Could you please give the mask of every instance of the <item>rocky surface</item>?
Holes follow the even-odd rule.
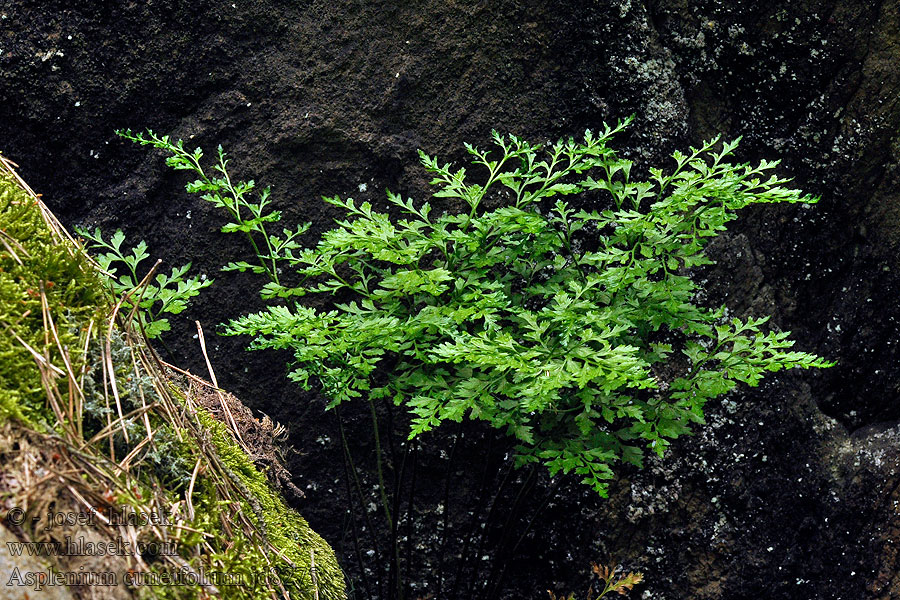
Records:
[[[822,199],[814,208],[759,208],[746,215],[714,249],[720,265],[706,273],[712,302],[728,302],[736,314],[774,314],[777,326],[794,331],[801,347],[840,361],[827,372],[783,375],[709,408],[709,426],[674,447],[670,457],[642,472],[625,473],[609,501],[598,500],[566,481],[551,497],[547,483],[537,476],[520,504],[548,505],[536,520],[521,508],[507,526],[513,536],[491,535],[480,550],[493,556],[489,567],[457,566],[441,539],[465,536],[468,521],[488,511],[474,504],[502,479],[502,447],[490,476],[451,466],[481,459],[484,451],[443,438],[449,457],[431,456],[421,480],[440,487],[444,472],[456,477],[451,490],[424,495],[408,524],[407,578],[433,592],[435,564],[465,581],[450,590],[472,595],[505,574],[498,596],[533,595],[551,585],[570,590],[589,560],[612,556],[646,573],[646,598],[900,598],[897,511],[900,407],[897,335],[900,127],[900,9],[896,3],[807,0],[785,4],[721,0],[423,2],[407,3],[235,1],[73,3],[0,0],[0,148],[15,160],[65,222],[121,227],[174,265],[187,259],[209,274],[242,248],[217,234],[219,221],[201,201],[184,196],[182,179],[165,170],[160,157],[117,141],[112,129],[149,127],[212,149],[219,142],[232,154],[238,174],[269,184],[288,217],[312,220],[317,228],[327,227],[331,216],[317,197],[336,194],[378,201],[385,187],[413,195],[425,192],[415,149],[459,161],[463,140],[484,144],[492,128],[538,139],[569,135],[628,114],[637,118],[620,145],[641,165],[660,164],[672,149],[715,135],[743,136],[741,159],[783,158],[782,172]],[[362,597],[379,594],[374,548],[354,550],[348,525],[339,433],[333,415],[322,416],[323,401],[283,383],[282,357],[243,355],[239,340],[220,338],[209,349],[223,385],[291,428],[295,482],[308,493],[304,513],[341,553]],[[242,279],[217,275],[218,293],[205,295],[192,315],[208,326],[255,307]],[[205,373],[187,320],[168,340],[173,361]],[[356,458],[367,454],[365,410],[344,413]],[[477,429],[465,439],[491,437]]]
[[[3,597],[9,600],[29,600],[39,593],[48,600],[73,600],[73,596],[68,591],[65,585],[55,584],[50,584],[50,567],[29,556],[14,556],[8,549],[8,544],[16,544],[20,543],[17,537],[4,527],[0,525],[0,576],[3,582]]]

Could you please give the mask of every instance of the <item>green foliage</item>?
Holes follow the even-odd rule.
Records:
[[[703,247],[749,204],[815,202],[770,173],[777,163],[733,164],[726,160],[738,144],[713,140],[687,154],[674,153],[674,170],[651,169],[648,181],[631,179],[632,163],[617,156],[606,144],[625,122],[577,142],[571,139],[544,147],[494,132],[491,153],[466,145],[479,177],[420,153],[421,162],[432,176],[441,209],[387,192],[397,218],[351,199],[324,198],[347,215],[312,248],[300,249],[291,236],[291,247],[262,253],[257,271],[271,274],[262,294],[267,298],[323,294],[341,301],[325,310],[299,304],[273,304],[267,311],[232,320],[226,333],[254,336],[251,349],[276,348],[293,350],[295,361],[290,377],[305,387],[318,380],[333,406],[352,399],[389,400],[411,411],[411,438],[450,420],[482,419],[517,440],[517,464],[542,461],[552,474],[574,472],[603,496],[618,460],[640,466],[645,449],[662,455],[671,440],[689,431],[691,423],[703,423],[703,405],[741,382],[756,386],[766,371],[831,365],[810,354],[792,351],[787,334],[761,330],[767,319],[725,319],[726,308],[708,309],[694,301],[699,290],[690,268],[711,263]],[[169,165],[202,173],[191,191],[207,191],[210,185],[199,167],[200,150],[188,155],[177,141],[128,135],[130,139],[169,150]],[[229,183],[220,149],[216,190],[234,190],[231,205],[215,194],[206,198],[232,213],[242,192],[253,185]],[[274,275],[280,267],[293,270],[300,285],[283,285]],[[264,232],[261,208],[256,231]]]
[[[181,140],[171,143],[168,136],[159,137],[151,132],[134,134],[129,130],[117,131],[118,135],[142,145],[150,145],[171,152],[165,163],[174,169],[191,171],[197,179],[187,184],[186,188],[189,193],[199,193],[203,199],[226,212],[232,220],[220,228],[223,233],[244,233],[252,247],[258,261],[255,265],[242,261],[229,263],[222,268],[226,271],[251,271],[258,274],[264,274],[270,279],[272,290],[268,286],[263,289],[263,298],[272,298],[279,287],[279,261],[288,260],[302,247],[296,239],[308,230],[309,223],[300,225],[295,229],[282,229],[282,236],[269,233],[266,224],[279,222],[282,216],[280,210],[267,211],[270,189],[266,188],[259,192],[255,201],[251,200],[251,193],[256,189],[254,180],[233,183],[227,171],[227,157],[220,145],[217,150],[217,157],[213,169],[213,176],[208,176],[200,163],[204,153],[198,147],[192,152],[185,150]]]
[[[103,271],[109,275],[106,280],[109,287],[117,298],[123,298],[125,307],[131,309],[137,306],[137,314],[149,339],[156,338],[172,328],[164,314],[179,314],[186,309],[191,298],[197,296],[202,289],[212,284],[213,280],[204,280],[199,277],[185,278],[191,263],[173,269],[169,275],[160,272],[151,280],[144,282],[144,278],[138,275],[140,263],[149,257],[146,243],[142,240],[129,252],[121,247],[126,237],[120,229],[107,242],[103,238],[100,229],[96,227],[93,233],[83,228],[75,227],[76,233],[90,242],[88,249],[95,251],[95,258]],[[119,266],[124,266],[125,272],[117,276]]]

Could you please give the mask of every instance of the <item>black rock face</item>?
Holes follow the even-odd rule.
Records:
[[[258,307],[252,278],[215,273],[224,261],[246,258],[240,241],[219,235],[220,216],[183,191],[184,179],[166,169],[161,156],[118,140],[115,128],[152,129],[212,150],[220,143],[231,154],[236,175],[269,185],[287,220],[312,220],[314,234],[330,226],[334,213],[318,197],[335,194],[380,202],[385,187],[419,198],[428,190],[415,150],[461,162],[463,141],[486,145],[491,128],[539,140],[571,135],[633,113],[636,121],[618,145],[640,168],[664,164],[670,152],[714,135],[743,136],[739,160],[783,159],[779,172],[822,200],[814,207],[758,207],[744,215],[711,249],[719,264],[706,272],[712,303],[727,303],[736,315],[774,314],[773,324],[793,331],[799,347],[839,361],[830,371],[781,375],[709,407],[708,425],[674,446],[670,456],[640,472],[624,471],[609,500],[600,500],[573,481],[549,482],[543,474],[518,473],[506,479],[505,441],[477,426],[439,433],[404,451],[403,415],[379,413],[381,427],[395,435],[394,476],[407,455],[400,506],[401,578],[411,583],[408,597],[534,597],[546,589],[579,590],[589,561],[616,557],[629,569],[645,571],[646,583],[632,596],[654,598],[890,598],[900,596],[895,509],[900,481],[900,373],[898,361],[900,190],[900,9],[895,2],[803,1],[786,4],[740,0],[573,1],[253,2],[166,1],[73,3],[0,0],[0,147],[65,223],[120,228],[172,265],[186,262],[218,279],[165,340],[171,361],[205,374],[191,320],[202,320],[219,380],[255,408],[290,426],[294,480],[308,494],[301,511],[341,554],[359,597],[389,597],[385,529],[363,518],[375,483],[367,407],[346,406],[341,416],[364,491],[346,487],[338,421],[315,392],[304,393],[283,378],[285,356],[243,353],[243,340],[210,336],[218,323]]]

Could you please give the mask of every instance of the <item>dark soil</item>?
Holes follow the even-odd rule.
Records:
[[[568,136],[633,113],[637,119],[619,146],[642,167],[663,163],[671,151],[719,133],[743,137],[740,159],[782,158],[781,172],[822,200],[814,208],[762,207],[748,212],[713,249],[719,265],[706,273],[712,302],[727,302],[735,314],[774,314],[774,325],[793,331],[800,347],[840,361],[833,370],[782,375],[709,407],[708,425],[674,446],[670,456],[642,472],[623,472],[609,500],[601,500],[572,480],[549,482],[544,473],[507,475],[506,442],[479,426],[445,430],[404,449],[403,416],[379,413],[380,428],[394,444],[391,477],[403,492],[397,511],[410,516],[397,524],[403,579],[413,586],[409,597],[540,597],[548,587],[568,591],[586,580],[588,561],[616,558],[628,568],[644,570],[647,582],[633,595],[651,598],[900,598],[897,504],[900,499],[900,376],[896,331],[900,238],[900,15],[897,3],[808,0],[789,3],[706,0],[527,1],[309,2],[174,0],[82,3],[0,0],[0,147],[65,223],[119,227],[172,265],[188,261],[218,279],[165,340],[173,363],[205,374],[191,319],[200,319],[208,333],[224,320],[258,308],[250,278],[214,273],[225,260],[246,258],[240,242],[219,235],[220,217],[183,191],[184,179],[166,169],[160,156],[116,139],[114,128],[153,129],[211,150],[221,142],[239,175],[270,185],[287,218],[314,222],[313,239],[335,216],[318,197],[337,194],[380,203],[385,187],[419,198],[427,182],[417,164],[416,149],[459,162],[463,140],[485,145],[492,128],[539,140]],[[353,460],[362,473],[363,498],[347,481],[338,418],[318,394],[302,392],[282,377],[287,356],[243,353],[241,340],[207,336],[220,383],[256,409],[289,426],[293,481],[307,493],[300,510],[342,557],[357,598],[389,597],[387,538],[376,497],[368,407],[347,405],[341,415]]]

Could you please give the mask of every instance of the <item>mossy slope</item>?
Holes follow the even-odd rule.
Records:
[[[79,487],[76,498],[104,510],[131,513],[162,513],[177,526],[138,531],[149,540],[170,542],[178,553],[169,557],[139,555],[128,557],[138,568],[157,575],[174,569],[192,575],[213,573],[242,577],[237,585],[203,586],[190,577],[174,585],[128,587],[139,598],[317,598],[339,600],[346,598],[343,575],[331,548],[281,497],[236,441],[230,430],[192,402],[190,389],[173,389],[158,363],[151,361],[129,325],[110,316],[112,304],[90,261],[46,221],[42,204],[19,184],[12,171],[0,160],[0,329],[0,424],[13,419],[38,435],[46,436],[93,463],[79,482],[56,488],[60,495]],[[35,540],[40,532],[12,526],[20,539]],[[36,490],[19,490],[0,493],[23,501]],[[54,557],[56,570],[65,570],[65,556]],[[71,498],[58,498],[57,506],[73,506]],[[0,473],[13,481],[18,474],[7,472],[10,462]],[[89,590],[72,589],[76,597],[89,597]]]
[[[0,421],[12,416],[28,422],[42,421],[45,415],[46,395],[41,382],[41,373],[36,363],[32,350],[56,363],[61,359],[59,346],[77,348],[83,325],[97,320],[106,304],[102,285],[87,260],[55,242],[53,234],[43,218],[37,201],[21,188],[11,173],[0,170],[0,328],[5,332],[0,338]],[[45,323],[45,311],[55,319],[60,343],[48,338]]]

